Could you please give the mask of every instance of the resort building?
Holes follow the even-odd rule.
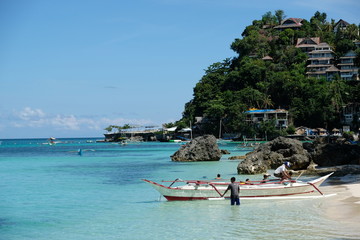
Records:
[[[309,54],[311,51],[315,50],[315,49],[320,43],[320,38],[318,37],[314,37],[312,38],[309,37],[305,38],[299,38],[298,37],[297,42],[295,47],[299,48],[304,52]]]
[[[342,80],[355,81],[359,81],[359,68],[355,66],[354,61],[356,57],[356,53],[354,51],[350,51],[345,55],[341,57],[335,61],[334,53],[330,46],[326,42],[321,43],[319,37],[307,37],[305,38],[298,38],[295,47],[299,48],[309,55],[306,75],[309,77],[313,77],[318,78],[323,77],[329,81],[333,80],[339,76]],[[341,19],[334,25],[334,32],[346,30],[347,26],[351,25],[345,21]],[[360,47],[360,41],[354,41],[355,47]],[[337,65],[334,65],[336,61]]]
[[[329,81],[333,80],[339,75],[341,79],[346,80],[351,80],[356,81],[360,80],[359,77],[359,68],[355,66],[354,61],[356,57],[356,53],[353,51],[349,51],[345,56],[338,58],[339,62],[335,67],[334,63],[335,63],[334,53],[331,48],[327,43],[320,43],[320,37],[314,37],[312,38],[298,38],[297,41],[296,47],[301,49],[301,50],[309,55],[306,75],[309,77],[317,77],[315,78],[325,77]]]
[[[288,126],[288,111],[283,109],[249,109],[251,110],[245,112],[246,116],[246,122],[250,124],[260,124],[260,122],[268,121],[271,120],[275,120],[275,123],[276,127],[281,128],[287,128]]]
[[[340,68],[340,77],[344,80],[359,80],[359,68],[355,66],[354,61],[355,57],[356,59],[356,54],[354,51],[350,51],[344,56],[339,58],[340,62],[338,65],[339,70]]]
[[[274,27],[274,29],[282,30],[286,29],[290,29],[297,30],[301,28],[303,19],[301,18],[290,18],[283,20],[280,25]]]
[[[333,64],[334,64],[334,52],[332,51],[330,46],[326,43],[321,43],[317,45],[313,51],[309,52],[309,57],[308,61],[311,63],[307,66],[307,70],[306,75],[310,77],[315,77],[317,78],[324,77],[328,80],[332,80],[337,71],[338,71]]]
[[[358,131],[360,126],[360,103],[353,103],[346,105],[342,110],[342,123],[345,125],[350,126],[356,131]]]
[[[327,69],[326,69],[325,73],[326,71],[326,79],[329,81],[336,79],[336,78],[339,74],[339,69],[333,65]]]
[[[354,41],[353,41],[356,47],[359,48],[360,48],[360,41],[356,40]]]
[[[336,32],[346,30],[346,27],[351,24],[349,24],[349,23],[341,19],[335,24],[334,28],[334,32]]]

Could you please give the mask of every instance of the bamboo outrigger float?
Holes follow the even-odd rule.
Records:
[[[322,183],[334,173],[327,174],[328,175],[306,182],[295,180],[289,180],[283,181],[275,180],[270,180],[264,183],[260,181],[254,181],[247,183],[238,182],[240,187],[240,198],[250,198],[283,197],[302,195],[316,193],[323,195],[319,188]],[[222,196],[230,182],[191,180],[186,181],[178,179],[174,180],[169,186],[166,186],[143,178],[143,181],[147,182],[169,201],[179,200],[177,201],[198,200],[210,200],[222,198]],[[184,183],[184,184],[174,187],[175,183]],[[229,192],[224,197],[229,199],[230,195]],[[162,181],[166,183],[170,181]]]

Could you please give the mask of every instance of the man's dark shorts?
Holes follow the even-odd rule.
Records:
[[[240,205],[240,199],[238,198],[231,198],[231,205],[235,205],[236,202],[236,205]]]

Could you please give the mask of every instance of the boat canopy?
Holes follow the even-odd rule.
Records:
[[[165,131],[173,132],[177,129],[176,125],[175,127],[169,128],[164,128]]]

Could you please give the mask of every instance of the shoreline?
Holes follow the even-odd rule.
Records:
[[[336,178],[331,181],[329,181],[328,185],[322,186],[321,189],[324,194],[329,194],[336,193],[336,195],[326,199],[323,204],[319,207],[324,213],[327,218],[333,220],[351,227],[354,227],[354,229],[358,229],[358,225],[360,221],[360,175],[349,175],[340,178]]]

